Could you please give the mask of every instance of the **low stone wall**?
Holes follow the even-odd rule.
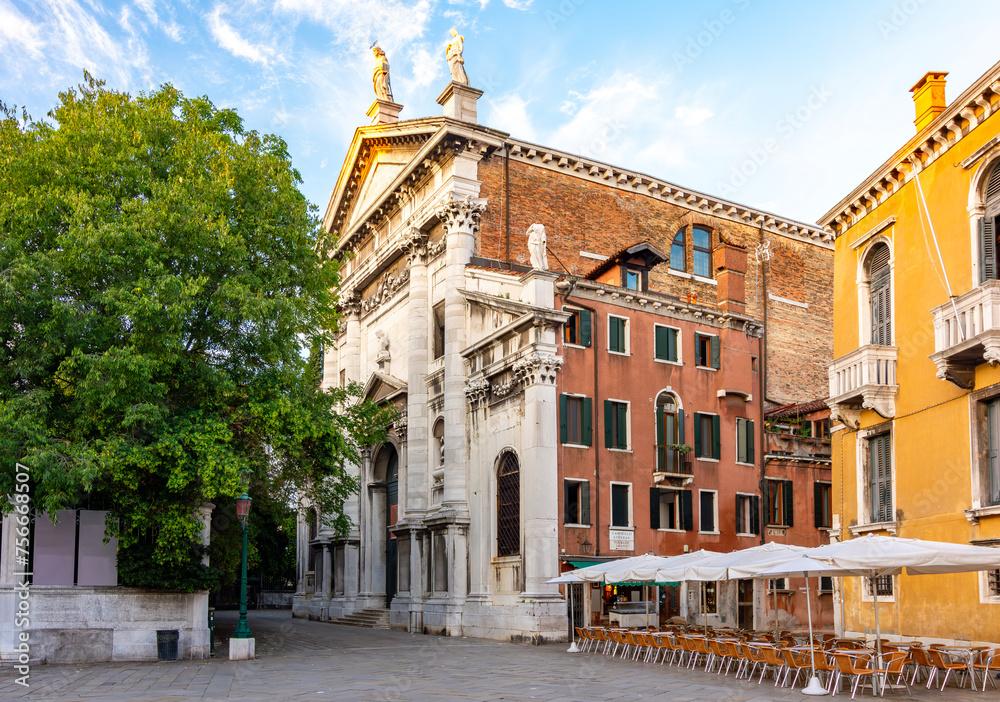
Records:
[[[15,625],[19,601],[18,592],[11,586],[0,586],[0,661],[17,659],[21,632],[27,632],[31,659],[54,663],[71,663],[109,661],[142,661],[157,660],[157,630],[178,630],[178,659],[196,659],[209,657],[210,634],[207,624],[208,595],[206,591],[194,593],[164,592],[122,587],[33,586],[29,588],[27,616],[29,624],[19,627]]]
[[[290,609],[293,605],[294,592],[286,591],[260,591],[258,594],[258,607],[268,609]]]

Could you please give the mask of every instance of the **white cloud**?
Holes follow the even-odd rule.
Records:
[[[674,116],[682,126],[696,126],[701,124],[711,118],[714,114],[710,109],[701,107],[691,107],[682,105],[675,108]]]
[[[528,103],[518,94],[509,94],[490,101],[490,115],[486,123],[509,133],[514,137],[531,141],[537,141],[536,132],[531,120],[528,110]]]
[[[346,46],[348,50],[356,52],[367,51],[372,42],[377,41],[386,51],[391,62],[394,50],[399,49],[421,37],[430,21],[432,13],[432,0],[418,0],[408,3],[401,0],[277,0],[276,9],[323,24],[332,31],[335,42]]]
[[[432,55],[425,45],[420,45],[413,53],[412,59],[413,65],[413,82],[412,87],[421,87],[431,85],[441,75],[444,64],[443,55],[443,51]]]
[[[552,137],[554,146],[607,160],[609,150],[614,151],[613,144],[623,138],[630,124],[651,110],[656,97],[656,89],[634,75],[617,72],[601,84],[586,93],[572,91],[568,94],[574,99],[563,104],[576,106],[570,119],[555,130]]]
[[[255,63],[260,63],[266,67],[275,55],[274,50],[269,47],[252,43],[243,37],[227,22],[222,18],[223,8],[219,4],[206,18],[211,34],[221,47],[236,56]]]
[[[529,9],[533,3],[533,0],[503,0],[505,6],[509,8],[521,11],[525,11]]]
[[[5,0],[0,0],[0,50],[10,54],[17,50],[10,44],[17,44],[28,52],[31,57],[36,58],[41,56],[44,43],[41,37],[41,27],[31,22]]]

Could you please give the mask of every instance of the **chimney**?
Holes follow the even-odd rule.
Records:
[[[915,105],[916,117],[914,121],[918,134],[946,108],[945,87],[947,72],[932,71],[925,74],[911,89]]]
[[[745,276],[747,268],[747,253],[744,247],[737,246],[721,240],[713,251],[713,259],[717,284],[717,304],[724,313],[734,313],[741,314],[745,313]]]

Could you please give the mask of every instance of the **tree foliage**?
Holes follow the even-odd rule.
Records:
[[[113,511],[108,533],[119,538],[123,554],[152,538],[149,557],[160,566],[186,567],[197,559],[191,545],[199,539],[198,505],[238,495],[242,469],[252,470],[254,488],[284,499],[310,492],[328,514],[339,514],[344,498],[357,487],[343,466],[357,459],[358,446],[377,441],[390,417],[368,403],[356,403],[347,389],[319,392],[305,352],[328,342],[335,320],[336,263],[314,254],[321,233],[315,212],[298,190],[299,178],[282,139],[245,129],[235,111],[217,108],[205,97],[189,99],[169,85],[135,97],[109,89],[88,75],[83,85],[64,93],[46,120],[35,121],[0,104],[0,493],[12,493],[16,461],[30,467],[35,508],[50,513],[80,504],[84,497]]]

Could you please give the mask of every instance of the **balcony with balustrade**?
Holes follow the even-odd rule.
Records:
[[[830,396],[828,402],[834,418],[855,425],[862,409],[873,410],[886,419],[895,416],[895,401],[898,388],[896,381],[896,371],[898,348],[894,346],[866,345],[833,361],[829,368]]]
[[[937,377],[951,382],[964,389],[970,389],[974,386],[975,367],[983,363],[994,365],[1000,361],[1000,280],[990,280],[952,300],[931,310],[935,336],[935,351],[930,357],[937,367]]]

